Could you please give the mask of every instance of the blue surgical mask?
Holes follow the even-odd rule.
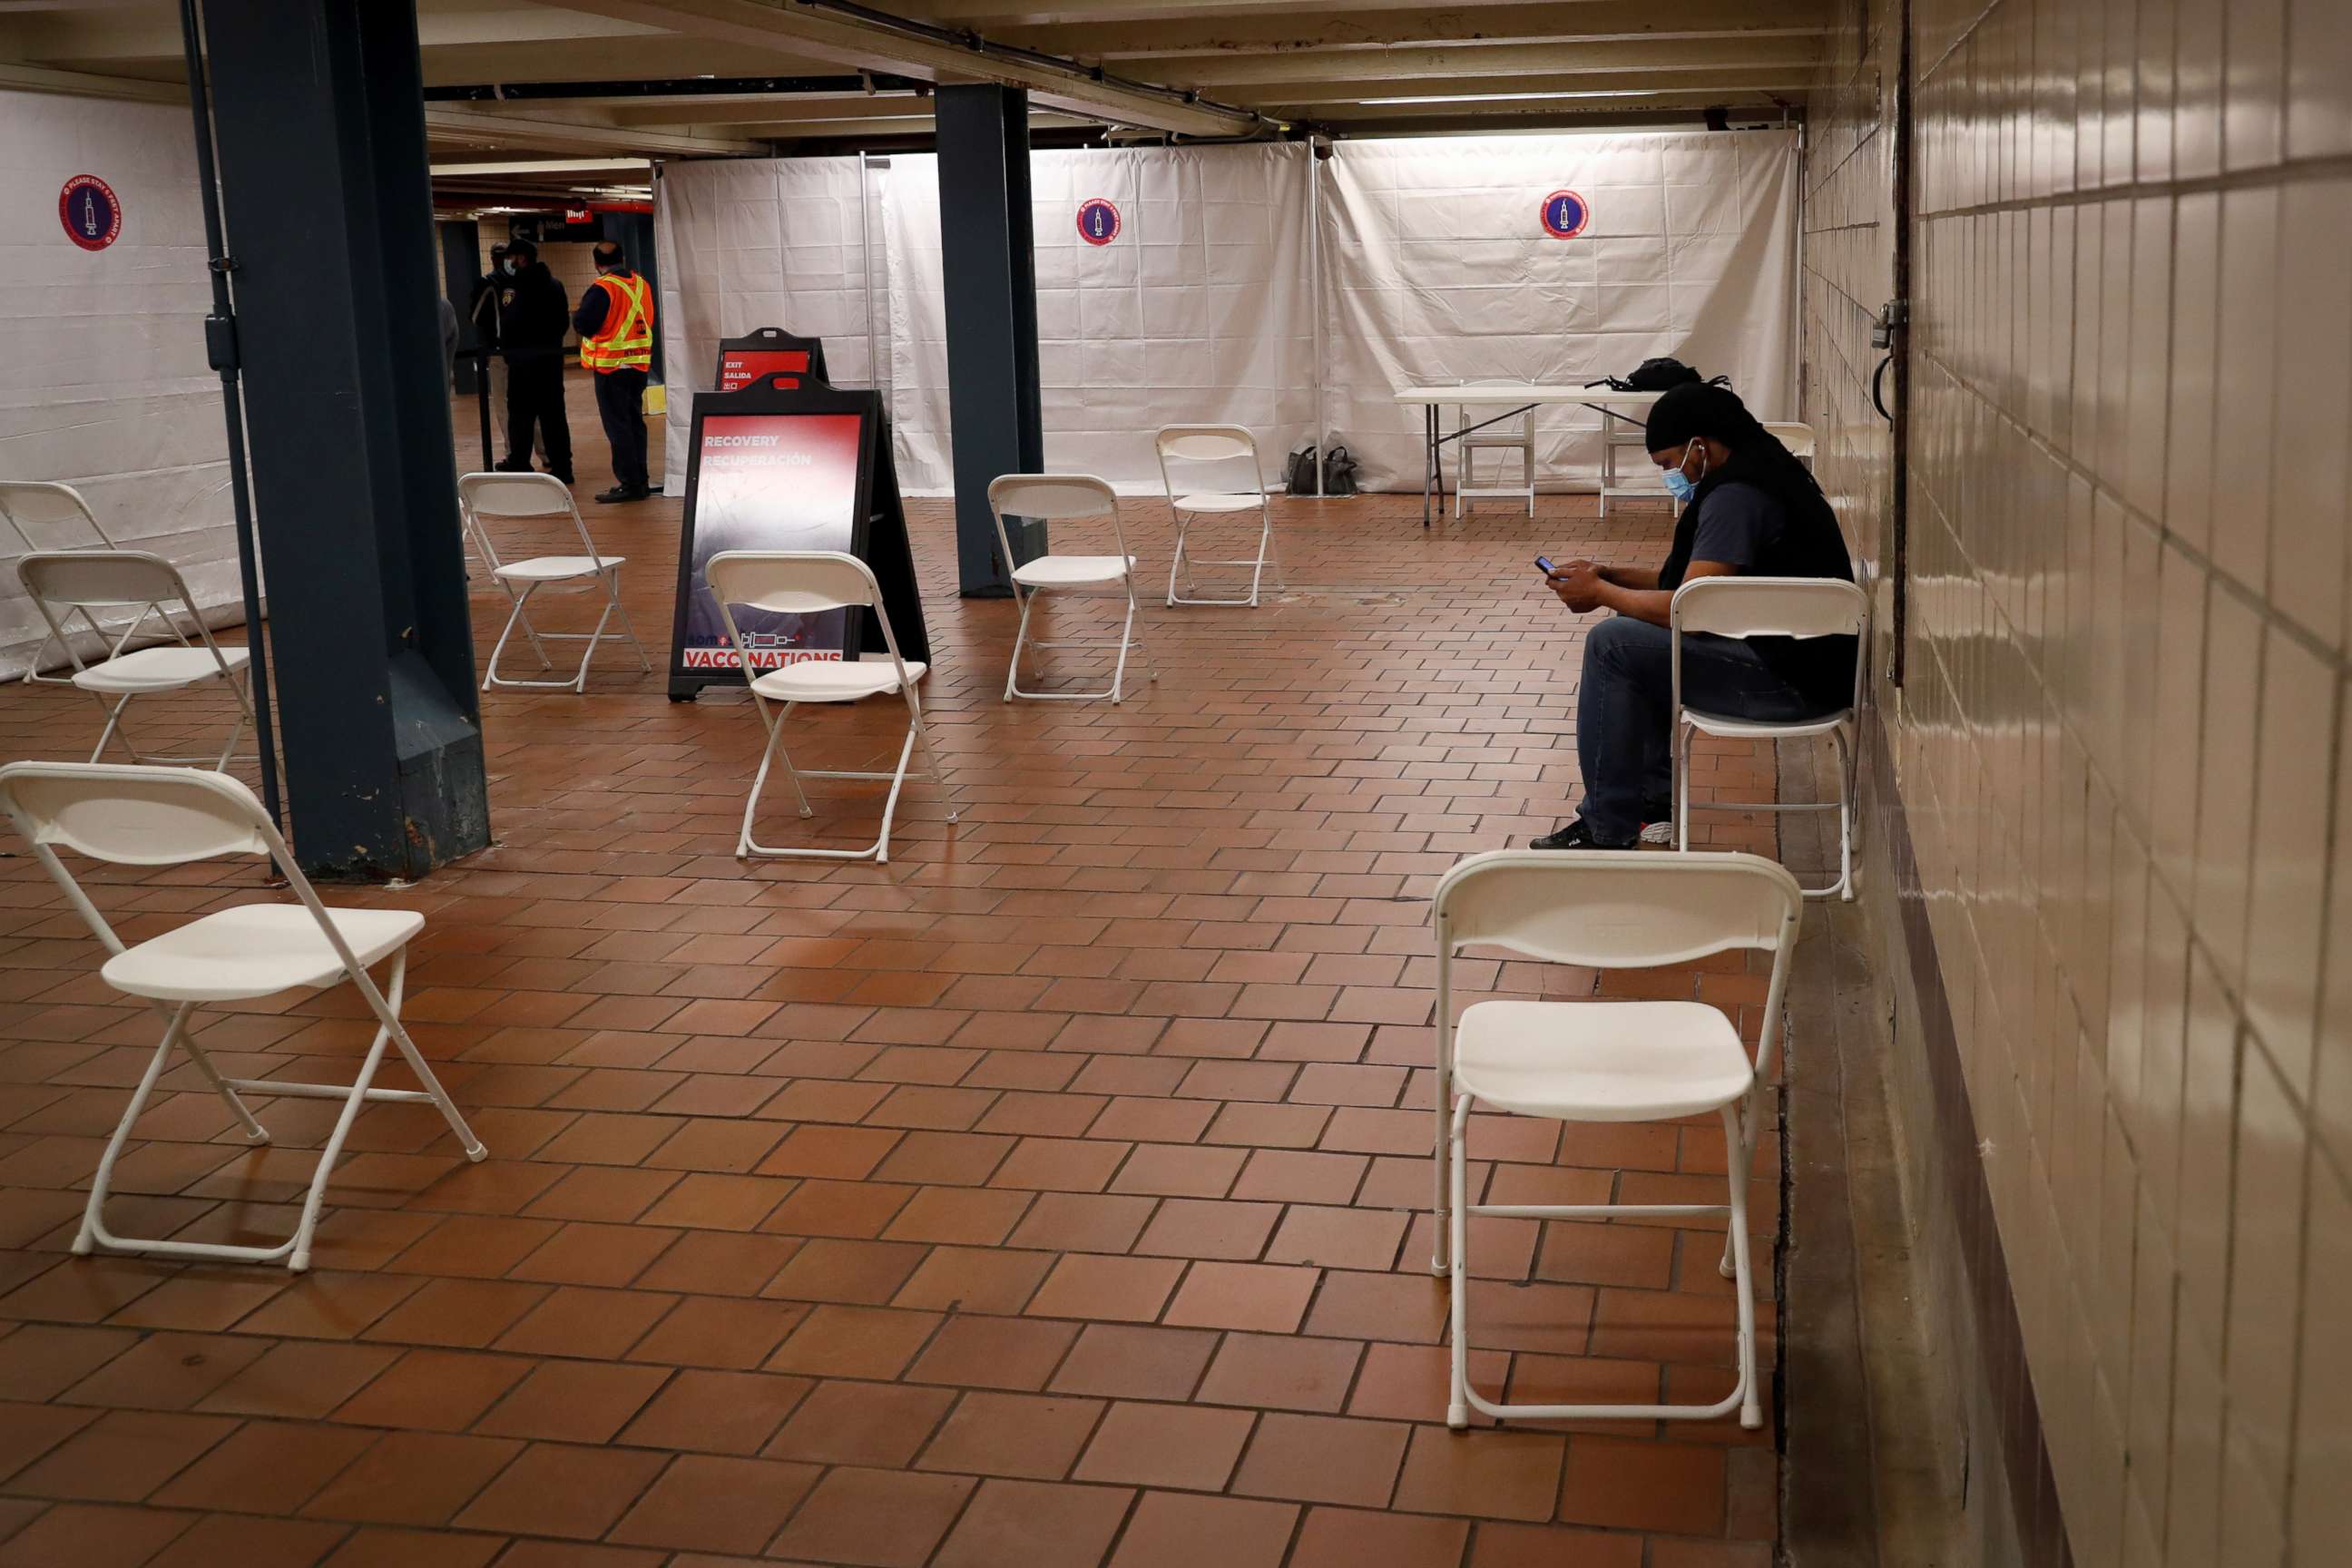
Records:
[[[1684,472],[1683,464],[1686,464],[1694,450],[1701,458],[1700,479],[1704,479],[1706,469],[1706,451],[1694,441],[1686,448],[1683,462],[1662,471],[1662,481],[1678,507],[1686,507],[1695,496],[1698,481]]]

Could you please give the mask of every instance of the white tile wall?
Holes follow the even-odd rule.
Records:
[[[2352,779],[2347,673],[2352,415],[2352,5],[2321,0],[1916,0],[1916,192],[1906,685],[1880,690],[1958,1035],[2074,1555],[2085,1564],[2314,1568],[2352,1559],[2352,1360],[2342,1327],[2352,1268]],[[1807,416],[1828,426],[1823,474],[1864,556],[1885,556],[1885,445],[1864,402],[1865,312],[1888,292],[1884,5],[1839,48],[1811,130],[1805,294]]]

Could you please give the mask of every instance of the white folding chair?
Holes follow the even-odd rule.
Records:
[[[1602,469],[1598,495],[1598,517],[1607,519],[1610,498],[1636,493],[1647,498],[1652,492],[1621,483],[1620,459],[1629,454],[1640,454],[1645,459],[1647,451],[1645,424],[1641,416],[1630,416],[1622,410],[1605,410],[1601,416]],[[1649,465],[1638,459],[1627,458],[1637,472]]]
[[[1536,514],[1536,467],[1532,409],[1520,410],[1516,416],[1504,416],[1492,406],[1466,405],[1457,406],[1457,480],[1454,491],[1454,514],[1457,520],[1464,515],[1465,501],[1476,499],[1525,499],[1530,519]],[[1478,487],[1476,456],[1481,451],[1518,454],[1521,482],[1514,486]],[[1465,387],[1488,388],[1522,386],[1526,384],[1506,378],[1461,382]]]
[[[1697,732],[1726,739],[1780,741],[1829,734],[1840,752],[1839,798],[1833,803],[1748,803],[1717,801],[1697,803],[1697,809],[1733,812],[1805,813],[1835,810],[1839,816],[1839,876],[1834,883],[1804,890],[1808,898],[1853,898],[1853,858],[1857,754],[1856,717],[1861,703],[1863,649],[1867,646],[1868,598],[1858,585],[1840,579],[1716,576],[1689,581],[1675,592],[1669,616],[1675,847],[1688,849],[1690,746]],[[1685,633],[1742,637],[1770,635],[1806,637],[1851,633],[1857,638],[1854,680],[1847,707],[1816,718],[1791,721],[1767,721],[1692,709],[1683,700],[1681,655]]]
[[[16,536],[22,553],[112,551],[119,548],[77,489],[65,483],[0,480],[0,518]],[[189,641],[173,616],[154,605],[142,605],[118,634],[107,634],[89,609],[77,607],[65,620],[79,620],[111,658],[121,653],[143,627],[150,614],[163,614],[165,629],[184,647]],[[76,671],[84,667],[71,642],[52,630],[29,657],[22,679],[25,683],[70,684],[70,678],[40,673],[50,645],[54,642]],[[77,543],[37,541],[34,531],[60,531],[86,534],[95,542]]]
[[[1762,428],[1780,440],[1788,450],[1811,468],[1816,449],[1816,435],[1810,425],[1801,422],[1784,422],[1762,421]]]
[[[425,923],[421,913],[397,910],[330,910],[322,905],[254,795],[230,776],[194,769],[98,764],[17,763],[0,769],[0,806],[110,955],[100,974],[117,992],[148,1002],[167,1027],[101,1157],[72,1251],[85,1256],[97,1248],[171,1257],[286,1262],[292,1272],[305,1271],[326,1184],[362,1102],[412,1102],[436,1105],[472,1161],[486,1153],[399,1022],[407,945]],[[241,1095],[340,1100],[343,1105],[310,1179],[294,1236],[268,1247],[121,1237],[105,1228],[103,1211],[114,1166],[175,1049],[184,1049],[256,1145],[269,1139]],[[345,980],[351,981],[379,1025],[355,1080],[347,1085],[225,1078],[200,1044],[192,1019],[201,1004],[256,1000],[297,988],[321,990]],[[220,910],[132,946],[125,946],[58,856],[59,847],[110,865],[163,868],[237,853],[269,857],[299,902],[254,903]],[[388,1044],[396,1047],[424,1087],[416,1091],[372,1087]],[[388,984],[380,991],[367,970],[389,958]]]
[[[18,579],[57,640],[67,644],[66,621],[76,611],[95,626],[97,611],[137,608],[131,631],[151,613],[161,613],[171,625],[171,605],[179,605],[197,631],[201,643],[153,647],[124,652],[128,631],[107,658],[87,665],[67,645],[75,668],[70,683],[90,694],[107,718],[89,761],[97,763],[116,734],[138,762],[194,763],[203,759],[148,757],[140,752],[124,724],[124,712],[136,697],[174,694],[215,679],[226,681],[239,711],[228,739],[211,768],[225,769],[253,715],[245,684],[250,658],[247,647],[220,646],[194,609],[192,595],[177,568],[162,557],[146,552],[91,550],[34,552],[17,562]]]
[[[944,777],[927,733],[916,689],[929,668],[926,662],[902,659],[878,584],[866,563],[845,553],[815,552],[725,552],[709,559],[705,574],[730,644],[735,649],[768,739],[747,801],[736,854],[740,857],[887,861],[891,825],[914,750],[920,744],[934,779],[944,786]],[[763,847],[752,836],[752,822],[772,762],[781,756],[804,818],[814,814],[801,780],[804,777],[890,782],[876,844],[857,850]],[[889,772],[797,769],[782,745],[782,726],[796,705],[847,703],[894,693],[903,696],[909,720],[895,768]],[[757,673],[753,651],[737,629],[734,607],[807,616],[839,609],[870,609],[877,618],[888,659],[806,659]]]
[[[1465,1427],[1472,1408],[1498,1420],[1712,1419],[1738,1411],[1744,1428],[1762,1426],[1746,1199],[1789,963],[1801,918],[1801,891],[1784,868],[1748,855],[1505,850],[1466,858],[1443,878],[1433,900],[1437,950],[1435,1273],[1451,1276],[1451,1427]],[[1728,1232],[1719,1272],[1735,1280],[1738,1375],[1735,1388],[1714,1405],[1518,1405],[1489,1401],[1469,1384],[1468,1217],[1477,1215],[1547,1219],[1678,1218],[1726,1214]],[[1720,1205],[1473,1205],[1467,1198],[1470,1119],[1475,1106],[1566,1122],[1664,1121],[1717,1111],[1727,1136],[1727,1203]],[[1530,960],[1598,969],[1682,964],[1731,950],[1766,951],[1774,955],[1758,1053],[1752,1067],[1735,1024],[1717,1007],[1695,1001],[1479,1001],[1453,1021],[1450,976],[1457,954],[1470,947],[1497,947]]]
[[[1143,639],[1134,635],[1136,557],[1127,552],[1115,491],[1104,479],[1084,475],[1003,475],[991,483],[988,499],[1021,615],[1003,699],[1123,701],[1125,671],[1130,649],[1140,650]],[[1029,642],[1026,635],[1031,614],[1041,593],[1115,584],[1125,595],[1126,610],[1111,685],[1106,689],[1045,692],[1021,689],[1017,683],[1024,648],[1108,647],[1114,645],[1107,638]],[[1007,515],[1041,520],[1108,519],[1117,555],[1045,554],[1016,566],[1005,523]]]
[[[614,616],[646,673],[653,668],[621,602],[618,572],[626,558],[602,553],[596,547],[568,487],[551,474],[479,472],[458,478],[461,510],[493,579],[509,598],[512,609],[485,668],[483,689],[568,689],[583,693],[596,646]],[[540,555],[507,563],[499,554],[488,521],[560,518],[568,518],[576,532],[582,553]],[[549,641],[579,640],[587,644],[574,677],[551,679],[515,679],[499,674],[499,658],[516,628],[520,626],[543,668],[552,668],[542,644]],[[557,594],[604,594],[605,602],[594,628],[586,634],[540,632],[530,622],[526,608],[532,596],[543,591]]]
[[[1265,489],[1256,443],[1250,431],[1239,426],[1182,425],[1162,428],[1155,441],[1164,488],[1177,529],[1166,604],[1256,607],[1263,574],[1272,558],[1279,588],[1282,572],[1275,550],[1269,497]],[[1186,553],[1190,529],[1202,516],[1244,513],[1257,510],[1261,524],[1256,554],[1251,559],[1189,560]],[[1240,598],[1185,597],[1177,591],[1181,574],[1189,591],[1192,565],[1252,568],[1248,595]]]

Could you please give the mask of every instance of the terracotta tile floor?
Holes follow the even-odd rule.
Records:
[[[98,952],[21,857],[0,867],[0,1564],[716,1564],[757,1559],[885,1565],[1518,1565],[1764,1567],[1777,1531],[1773,1436],[1724,1423],[1445,1432],[1443,1288],[1428,1275],[1429,886],[1456,857],[1549,828],[1577,794],[1570,701],[1581,630],[1535,584],[1534,553],[1661,554],[1663,507],[1595,521],[1589,499],[1547,498],[1537,523],[1497,508],[1425,534],[1407,497],[1280,507],[1289,591],[1256,611],[1146,609],[1155,682],[1125,705],[1001,703],[1012,605],[954,598],[945,505],[913,506],[936,663],[925,696],[947,777],[909,786],[888,867],[736,861],[733,833],[761,731],[740,699],[671,705],[653,678],[608,660],[584,695],[498,695],[486,704],[497,846],[412,888],[332,892],[424,910],[406,1015],[492,1154],[468,1166],[429,1113],[371,1108],[332,1189],[312,1274],[66,1256],[83,1191],[152,1032],[96,979]],[[1477,1375],[1522,1397],[1711,1398],[1729,1384],[1731,1305],[1708,1229],[1490,1222],[1475,1234]],[[280,1234],[331,1106],[259,1101],[278,1145],[249,1152],[184,1066],[120,1167],[117,1227],[213,1239]],[[1482,1118],[1475,1181],[1501,1202],[1714,1194],[1724,1152],[1713,1125],[1574,1129]],[[244,1075],[347,1076],[368,1034],[346,993],[228,1013],[211,1026],[215,1050]],[[648,638],[667,636],[677,505],[594,510]],[[247,865],[102,879],[137,934],[257,889]],[[75,692],[9,686],[0,696],[0,754],[80,756],[99,717]],[[1714,1001],[1754,1037],[1764,977],[1718,965],[1613,981],[1608,991]],[[895,744],[898,710],[873,705],[798,720],[799,755],[860,761]],[[772,803],[767,836],[845,843],[872,826],[877,792],[835,784],[806,824]],[[1473,994],[1586,994],[1594,976],[1486,960],[1465,965]],[[1769,792],[1766,759],[1720,749],[1701,758],[1706,784]],[[1139,501],[1129,521],[1149,570],[1168,558],[1165,515]],[[1776,1214],[1778,1142],[1766,1142],[1755,1202]],[[1756,827],[1729,818],[1708,837],[1769,848]],[[1057,628],[1105,624],[1099,605],[1053,610]],[[160,745],[210,714],[142,728]]]

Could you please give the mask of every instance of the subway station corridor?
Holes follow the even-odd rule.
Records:
[[[412,889],[330,895],[423,911],[404,1017],[491,1154],[467,1165],[428,1106],[364,1111],[318,1232],[315,1272],[66,1256],[97,1153],[151,1047],[152,1021],[97,982],[97,952],[28,858],[8,858],[0,954],[0,1372],[1,1563],[659,1564],[752,1560],[887,1564],[1297,1564],[1764,1568],[1779,1516],[1775,1434],[1716,1423],[1544,1425],[1466,1440],[1444,1430],[1444,1284],[1429,1274],[1431,885],[1458,856],[1549,831],[1577,793],[1569,704],[1580,634],[1528,563],[1538,551],[1638,558],[1664,549],[1664,507],[1481,516],[1433,540],[1403,497],[1280,505],[1285,592],[1256,612],[1147,612],[1150,681],[1119,707],[1002,703],[1013,608],[924,585],[936,664],[925,689],[946,784],[910,783],[887,867],[742,863],[730,851],[761,731],[740,696],[678,704],[608,648],[583,701],[566,693],[488,696],[494,847]],[[1732,1305],[1712,1229],[1495,1219],[1473,1229],[1478,1378],[1517,1399],[1710,1400],[1730,1385]],[[182,1063],[117,1171],[118,1229],[220,1241],[282,1235],[332,1105],[255,1100],[278,1147],[247,1152],[219,1100]],[[1476,1178],[1493,1202],[1707,1201],[1725,1159],[1717,1125],[1579,1127],[1482,1116]],[[242,1076],[347,1079],[371,1032],[347,992],[214,1023],[211,1049]],[[598,518],[659,668],[675,557],[676,503],[655,500]],[[167,878],[106,876],[125,935],[264,891],[257,871],[234,859]],[[86,747],[100,716],[77,692],[0,689],[0,743],[14,756]],[[1754,1038],[1764,981],[1735,960],[1614,978],[1721,1006]],[[870,828],[880,786],[831,785],[807,825],[772,791],[762,834],[847,843]],[[802,763],[869,766],[902,722],[868,707],[803,721]],[[1489,959],[1456,982],[1482,995],[1589,994],[1595,977]],[[1703,788],[1771,792],[1770,763],[1746,746],[1701,755]],[[1768,1138],[1751,1210],[1770,1237],[1781,1184]],[[1129,538],[1164,561],[1165,509],[1134,503]],[[918,503],[918,559],[945,558],[943,507]],[[1769,848],[1771,829],[1724,817],[1722,843]],[[1764,1364],[1774,1363],[1770,1267],[1762,1264]],[[1090,607],[1054,612],[1064,632],[1108,624]]]

